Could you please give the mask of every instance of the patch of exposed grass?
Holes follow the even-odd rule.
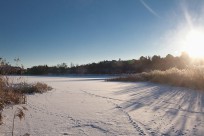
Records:
[[[109,79],[106,80],[109,81],[133,81],[131,82],[140,81],[148,81],[158,83],[165,84],[182,87],[185,87],[193,89],[204,90],[204,68],[198,67],[193,67],[195,68],[191,68],[180,70],[176,68],[174,68],[164,71],[159,71],[157,70],[149,72],[143,72],[143,73],[127,75],[115,78]]]

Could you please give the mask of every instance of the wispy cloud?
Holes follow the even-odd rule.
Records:
[[[144,2],[144,0],[140,0],[140,1],[145,8],[151,13],[155,16],[159,18],[161,17],[151,8],[150,7],[147,3]]]

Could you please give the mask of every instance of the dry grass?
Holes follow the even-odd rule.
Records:
[[[24,111],[27,111],[27,108],[25,107],[20,107],[22,108],[17,107],[17,109],[14,114],[13,118],[12,131],[12,136],[14,136],[14,131],[15,123],[15,119],[17,116],[20,120],[21,121],[24,117],[25,119],[25,115]]]
[[[193,89],[204,90],[204,68],[200,67],[193,67],[186,69],[182,70],[176,69],[178,68],[174,68],[164,71],[159,71],[157,70],[149,72],[145,72],[137,74],[133,74],[119,77],[111,79],[106,80],[109,81],[149,81],[158,83],[171,85],[175,86],[192,88]]]
[[[44,83],[42,83],[38,82],[33,84],[29,84],[25,82],[21,82],[17,84],[16,84],[9,82],[9,78],[4,76],[0,76],[0,125],[2,122],[2,115],[1,115],[3,108],[7,105],[21,104],[26,103],[26,96],[25,94],[39,93],[43,93],[52,89],[51,87]]]
[[[25,95],[14,91],[13,88],[11,88],[7,77],[0,77],[0,125],[2,122],[2,117],[1,113],[5,105],[11,105],[16,104],[23,103],[23,99],[25,98]]]
[[[52,87],[48,86],[47,84],[38,82],[33,84],[29,84],[24,82],[21,83],[13,85],[15,86],[13,87],[16,92],[19,92],[25,94],[41,93],[48,92],[46,91],[52,90]]]

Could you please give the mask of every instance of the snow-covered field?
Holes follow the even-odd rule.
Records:
[[[79,78],[57,77],[23,77],[29,82],[41,81],[50,85],[55,89],[51,91],[43,94],[28,95],[27,109],[25,119],[19,122],[19,119],[15,119],[15,127],[14,132],[15,136],[19,136],[28,133],[32,136],[59,136],[63,135],[84,136],[124,136],[153,135],[157,136],[162,135],[178,136],[182,135],[193,136],[204,136],[204,94],[199,92],[186,89],[160,85],[149,83],[133,83],[111,82],[106,82],[99,78]],[[4,124],[0,126],[0,136],[11,136],[12,122],[13,116],[16,106],[6,108],[3,113],[4,119]]]

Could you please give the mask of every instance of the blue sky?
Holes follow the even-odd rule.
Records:
[[[177,41],[175,35],[184,31],[189,24],[188,15],[195,25],[202,25],[203,21],[202,13],[204,13],[203,7],[204,1],[200,0],[145,0],[0,0],[0,57],[5,58],[12,63],[12,60],[17,57],[21,58],[21,63],[26,67],[30,67],[34,65],[44,65],[42,64],[55,65],[64,62],[69,65],[72,61],[75,64],[82,64],[96,62],[104,60],[117,60],[120,58],[123,60],[132,59],[136,59],[143,55],[144,56],[157,54],[163,56],[169,53],[176,55],[180,52],[178,43],[171,41]]]

